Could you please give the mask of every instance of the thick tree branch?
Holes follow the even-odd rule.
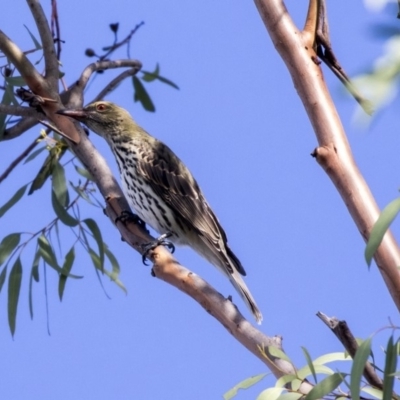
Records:
[[[368,241],[371,230],[379,215],[380,211],[372,194],[355,163],[341,122],[324,80],[320,66],[313,61],[313,53],[305,43],[302,34],[293,23],[282,0],[255,0],[256,5],[273,42],[277,50],[285,62],[314,129],[319,145],[313,154],[331,179],[341,196],[363,238]],[[382,243],[375,254],[374,258],[392,297],[396,305],[400,311],[400,274],[397,268],[400,264],[400,253],[396,242],[391,233],[387,232]]]
[[[0,114],[28,117],[39,118],[43,118],[43,114],[30,107],[17,106],[2,104],[0,104]]]
[[[270,354],[268,347],[273,346],[282,349],[280,337],[267,337],[246,321],[230,300],[225,298],[199,277],[183,267],[163,247],[159,247],[152,252],[155,275],[169,283],[190,296],[200,304],[205,310],[216,318],[234,337],[270,368],[277,377],[287,374],[296,374],[294,366],[289,363]],[[68,141],[71,148],[93,177],[103,197],[108,199],[107,214],[113,222],[124,210],[128,210],[129,206],[117,182],[104,159],[97,151],[86,135],[83,134],[82,128],[77,122],[73,122],[68,118],[54,114],[54,110],[47,107],[54,105],[45,103],[44,109],[49,120],[68,137],[73,137],[75,133],[81,137],[78,145],[73,142]],[[0,48],[8,57],[24,78],[33,92],[44,98],[50,98],[51,90],[44,79],[38,74],[32,70],[31,64],[18,48],[0,32]],[[118,62],[104,62],[94,63],[86,69],[76,86],[79,86],[80,99],[71,99],[71,101],[83,101],[83,88],[93,71],[99,69],[114,68],[124,66],[130,67],[134,70],[140,69],[140,63],[133,60],[122,60]],[[142,245],[152,239],[147,233],[134,224],[130,223],[124,224],[118,221],[117,226],[123,238],[142,254]],[[300,388],[301,392],[306,393],[313,387],[306,382]],[[262,355],[263,350],[268,358]]]

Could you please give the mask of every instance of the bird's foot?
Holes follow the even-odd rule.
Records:
[[[171,242],[165,239],[173,235],[172,234],[171,232],[167,232],[159,237],[159,238],[153,241],[146,244],[142,245],[143,251],[142,257],[142,261],[144,265],[147,265],[146,260],[147,256],[150,251],[155,249],[158,246],[162,245],[168,248],[171,252],[172,253],[174,253],[175,249],[175,247],[172,242]]]
[[[123,223],[130,222],[132,222],[138,225],[142,228],[148,233],[150,232],[147,230],[145,222],[137,215],[127,210],[125,210],[121,212],[121,214],[115,219],[114,223],[116,224],[119,221]]]

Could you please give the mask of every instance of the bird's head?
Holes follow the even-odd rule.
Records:
[[[130,130],[129,128],[132,123],[135,124],[129,113],[124,109],[111,102],[103,101],[98,101],[92,103],[81,109],[65,109],[57,111],[58,114],[73,118],[84,124],[92,131],[98,134],[106,139],[110,139],[110,135],[114,134],[119,135]]]

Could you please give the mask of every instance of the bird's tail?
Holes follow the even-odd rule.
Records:
[[[234,268],[233,272],[228,275],[230,280],[232,284],[240,295],[251,312],[256,320],[258,324],[261,324],[263,318],[261,313],[251,293],[238,271]]]

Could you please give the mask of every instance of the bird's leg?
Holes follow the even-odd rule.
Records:
[[[150,232],[146,229],[146,225],[144,221],[137,215],[127,210],[125,210],[121,212],[121,214],[115,219],[114,223],[116,224],[119,220],[123,223],[128,222],[132,222],[138,225],[142,228],[148,233]]]
[[[167,247],[171,252],[172,253],[174,253],[175,249],[175,247],[172,242],[171,242],[165,239],[173,235],[170,231],[166,233],[162,234],[159,238],[153,241],[146,244],[142,245],[143,250],[142,259],[144,265],[147,265],[146,260],[147,256],[150,251],[155,249],[158,246],[162,245]]]

